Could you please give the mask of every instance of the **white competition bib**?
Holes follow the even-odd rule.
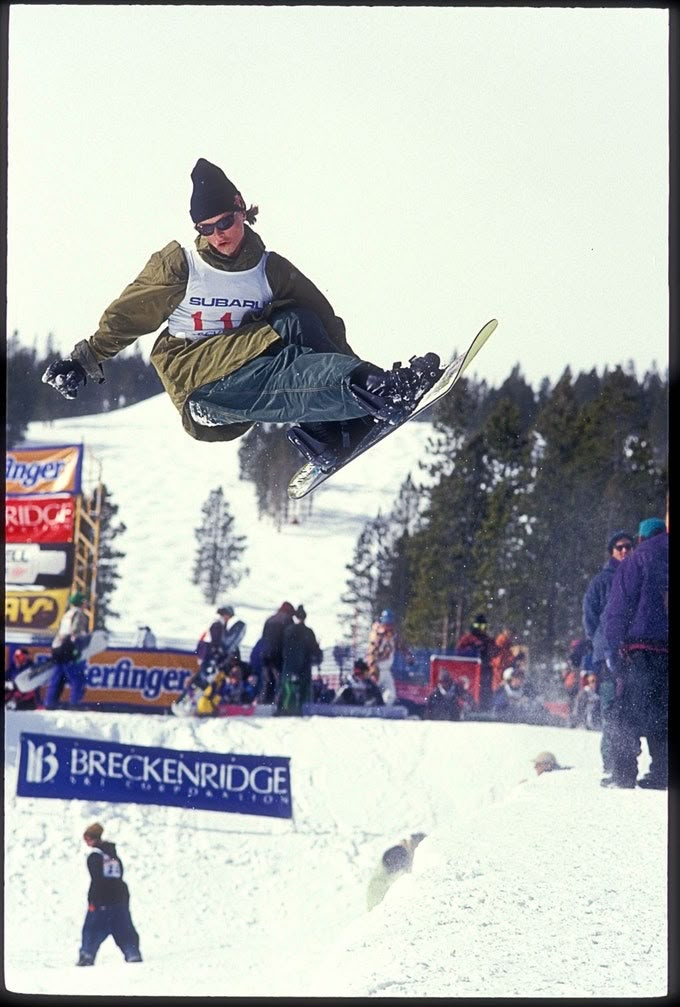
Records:
[[[274,299],[265,271],[268,252],[264,253],[258,264],[251,270],[235,272],[222,271],[209,265],[201,258],[196,249],[183,249],[189,268],[189,278],[184,298],[167,320],[170,334],[193,340],[225,332],[240,326],[247,311],[260,311]]]

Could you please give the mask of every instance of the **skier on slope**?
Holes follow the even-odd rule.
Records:
[[[198,440],[231,440],[244,434],[254,422],[296,423],[292,439],[303,455],[331,464],[339,447],[355,444],[373,424],[372,415],[395,403],[415,404],[442,374],[437,354],[412,358],[409,368],[396,365],[389,372],[355,355],[346,339],[345,326],[323,294],[287,259],[267,247],[250,226],[256,221],[258,206],[247,206],[240,192],[219,167],[200,157],[192,172],[191,218],[199,235],[192,250],[174,240],[152,255],[140,273],[106,309],[93,336],[77,343],[68,358],[50,363],[41,379],[72,400],[88,378],[98,383],[105,381],[101,363],[167,322],[149,356],[180,415],[186,432]],[[358,212],[353,206],[347,213],[351,227]]]

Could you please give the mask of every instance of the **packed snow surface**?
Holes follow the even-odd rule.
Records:
[[[324,997],[660,997],[666,993],[666,879],[667,793],[600,788],[599,734],[580,730],[472,722],[452,723],[352,719],[239,717],[201,720],[134,714],[14,711],[6,715],[5,866],[5,982],[10,992],[72,995]],[[170,807],[16,797],[19,732],[41,732],[186,750],[290,757],[293,820]],[[105,824],[104,838],[117,843],[131,893],[131,915],[140,934],[143,964],[127,965],[110,937],[103,943],[94,968],[75,968],[89,880],[82,832],[95,819]],[[428,834],[416,851],[412,873],[399,878],[378,907],[366,911],[367,884],[384,850],[416,830]],[[548,748],[568,770],[535,776],[530,759]],[[649,767],[646,747],[640,760],[641,773]]]

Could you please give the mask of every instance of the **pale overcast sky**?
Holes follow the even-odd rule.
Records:
[[[323,290],[345,322],[354,351],[383,365],[432,349],[445,357],[462,348],[489,317],[499,318],[499,329],[478,359],[476,374],[497,385],[517,363],[529,381],[556,380],[568,364],[576,371],[635,361],[639,375],[655,362],[665,370],[668,353],[668,10],[647,8],[143,6],[10,5],[9,52],[8,330],[41,347],[49,331],[63,353],[95,330],[102,312],[156,251],[173,238],[189,245],[194,237],[188,211],[191,169],[200,156],[218,163],[260,212],[256,228],[269,247],[288,257]],[[139,341],[147,356],[154,336]]]

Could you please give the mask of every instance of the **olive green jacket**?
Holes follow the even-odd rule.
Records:
[[[274,299],[256,319],[239,327],[239,339],[233,339],[234,331],[192,342],[182,337],[171,336],[166,326],[156,340],[149,356],[166,390],[180,413],[185,430],[197,440],[231,440],[244,434],[252,424],[245,423],[206,427],[195,424],[187,408],[187,399],[199,387],[228,375],[259,355],[280,338],[266,320],[272,311],[287,304],[308,308],[316,313],[339,352],[354,354],[346,340],[344,323],[334,312],[329,302],[307,277],[281,255],[271,251],[266,262],[266,274]],[[83,366],[88,378],[98,382],[105,381],[101,361],[112,358],[142,335],[154,332],[165,322],[184,298],[188,280],[188,265],[181,245],[173,240],[158,252],[153,253],[140,273],[106,309],[93,336],[77,343],[70,356]],[[265,250],[263,240],[247,225],[244,242],[238,254],[232,258],[219,254],[200,235],[195,242],[198,253],[212,267],[229,271],[249,270],[258,264]]]

